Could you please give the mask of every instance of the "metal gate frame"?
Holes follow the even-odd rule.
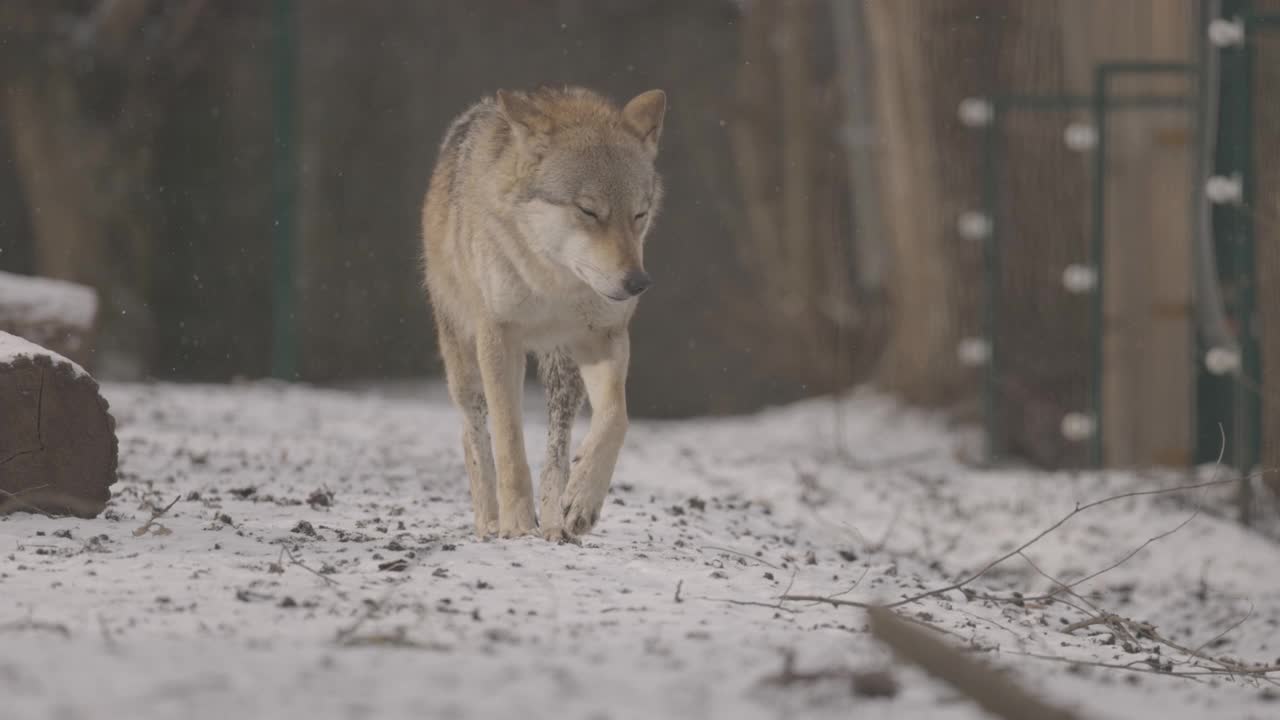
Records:
[[[1262,377],[1261,334],[1266,330],[1258,323],[1256,289],[1256,223],[1253,212],[1257,183],[1253,93],[1254,87],[1255,40],[1259,34],[1280,31],[1280,14],[1254,13],[1252,0],[1223,0],[1215,18],[1207,0],[1201,0],[1200,26],[1205,29],[1200,46],[1202,61],[1217,47],[1219,95],[1215,150],[1207,177],[1235,190],[1235,196],[1211,205],[1210,217],[1221,284],[1236,289],[1235,297],[1224,303],[1235,322],[1236,366],[1229,377],[1216,377],[1204,360],[1213,349],[1197,336],[1198,384],[1206,399],[1217,403],[1231,427],[1230,453],[1226,460],[1245,481],[1241,485],[1241,519],[1248,523],[1252,499],[1252,484],[1246,480],[1262,462]],[[1199,462],[1212,462],[1221,452],[1216,420],[1203,411],[1197,415],[1196,456]],[[1217,37],[1211,39],[1210,26],[1217,26]]]
[[[996,322],[1002,285],[1000,272],[999,173],[1003,118],[1013,112],[1062,113],[1091,110],[1094,136],[1091,181],[1092,228],[1088,266],[1092,271],[1092,366],[1090,371],[1091,407],[1064,422],[1088,431],[1094,465],[1101,465],[1102,288],[1105,241],[1105,181],[1099,181],[1105,171],[1105,120],[1110,111],[1191,109],[1195,106],[1191,97],[1172,95],[1140,95],[1113,97],[1107,91],[1111,77],[1117,74],[1187,72],[1189,67],[1182,63],[1153,63],[1134,62],[1100,64],[1095,73],[1094,95],[1003,95],[988,99],[970,99],[962,115],[969,125],[982,128],[982,199],[979,214],[961,227],[961,234],[983,239],[984,268],[987,291],[984,300],[984,339],[969,339],[983,350],[968,353],[973,360],[985,363],[985,417],[988,463],[994,464],[1003,458],[1002,367]]]
[[[1193,463],[1207,458],[1205,400],[1227,406],[1235,440],[1228,463],[1243,477],[1258,466],[1261,455],[1261,330],[1256,320],[1256,229],[1252,210],[1257,181],[1254,164],[1253,81],[1254,45],[1249,41],[1260,32],[1280,31],[1280,14],[1253,13],[1251,0],[1223,0],[1219,17],[1212,17],[1209,0],[1200,0],[1197,34],[1200,55],[1196,62],[1106,62],[1095,66],[1092,95],[1014,95],[967,99],[960,112],[967,125],[982,128],[982,207],[967,224],[962,218],[961,235],[982,239],[987,292],[984,301],[984,337],[965,340],[973,350],[961,353],[973,364],[985,364],[985,421],[988,463],[998,463],[1004,455],[1001,381],[1002,361],[995,325],[1001,288],[999,206],[1001,120],[1008,112],[1090,110],[1096,139],[1092,160],[1090,267],[1093,273],[1091,403],[1077,418],[1081,436],[1090,438],[1093,465],[1103,467],[1105,459],[1102,425],[1103,332],[1105,257],[1107,117],[1115,109],[1184,107],[1193,112],[1195,135],[1192,167],[1192,226],[1198,234],[1202,198],[1214,183],[1236,190],[1234,198],[1212,200],[1211,213],[1215,253],[1229,252],[1230,262],[1218,267],[1219,283],[1239,287],[1238,297],[1230,305],[1238,329],[1238,357],[1227,370],[1211,368],[1210,353],[1225,350],[1209,346],[1197,327],[1193,327],[1191,349],[1196,376],[1192,394]],[[1153,96],[1115,97],[1110,91],[1113,78],[1133,74],[1183,74],[1195,81],[1194,97]],[[1212,41],[1221,54],[1217,79],[1223,92],[1216,119],[1221,137],[1210,168],[1202,161],[1207,141],[1207,56],[1211,50],[1211,25],[1226,24],[1212,29],[1227,32]],[[1226,394],[1206,388],[1206,379],[1226,383]],[[1215,420],[1212,453],[1215,459],[1220,449]],[[1193,272],[1200,271],[1199,260],[1193,256]]]

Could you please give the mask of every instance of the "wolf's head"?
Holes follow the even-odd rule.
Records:
[[[498,92],[497,108],[510,129],[517,158],[516,194],[524,233],[543,256],[569,270],[601,296],[620,303],[641,294],[653,283],[643,265],[644,240],[659,208],[662,194],[661,182],[654,166],[666,105],[665,93],[656,89],[638,95],[619,110],[596,94],[579,88],[522,93]]]

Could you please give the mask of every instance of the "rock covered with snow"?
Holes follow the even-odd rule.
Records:
[[[17,335],[85,365],[90,348],[92,333],[98,311],[97,292],[86,286],[59,280],[0,272],[0,331]]]

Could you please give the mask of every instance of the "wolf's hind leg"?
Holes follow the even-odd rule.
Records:
[[[496,472],[487,420],[488,411],[481,376],[473,343],[461,342],[455,333],[442,321],[439,336],[451,398],[464,416],[463,447],[475,520],[476,534],[482,538],[497,534],[499,521],[496,488]]]
[[[570,469],[569,447],[572,427],[585,398],[585,388],[576,363],[563,351],[541,354],[538,359],[539,374],[546,390],[548,421],[546,460],[539,480],[539,514],[542,536],[549,540],[558,540],[565,537],[562,525],[563,511],[560,505],[561,496],[568,481]]]

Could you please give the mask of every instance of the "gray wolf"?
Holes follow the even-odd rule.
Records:
[[[453,121],[441,144],[423,207],[424,274],[451,397],[463,416],[463,446],[477,534],[513,537],[539,532],[548,540],[570,539],[590,531],[599,518],[628,425],[625,391],[630,352],[629,325],[640,295],[652,284],[643,264],[644,244],[662,200],[662,185],[655,164],[667,101],[661,89],[641,93],[621,107],[582,87],[531,91],[501,91],[476,103]],[[541,473],[537,518],[521,420],[522,388],[528,354],[536,355],[548,405],[547,462]],[[591,404],[590,428],[571,464],[568,449],[572,425],[585,397]]]

